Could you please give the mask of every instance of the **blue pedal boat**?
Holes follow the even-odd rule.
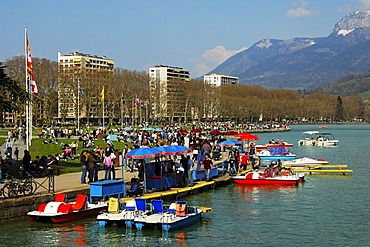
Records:
[[[163,205],[163,200],[152,200],[153,214],[147,215],[143,217],[137,217],[134,219],[136,230],[140,230],[145,227],[150,227],[167,231],[178,229],[195,223],[200,221],[202,216],[202,209],[194,206],[189,206],[186,201],[177,201],[171,204],[167,210]]]

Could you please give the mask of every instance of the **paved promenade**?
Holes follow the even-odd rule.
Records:
[[[77,189],[82,189],[89,188],[89,184],[81,184],[80,182],[81,176],[81,172],[76,172],[74,173],[62,174],[58,176],[55,176],[55,180],[54,187],[55,192],[65,191]],[[18,140],[13,143],[13,160],[14,158],[14,151],[17,146],[19,150],[19,160],[22,160],[26,147],[23,140]],[[41,187],[35,192],[40,193],[46,193],[48,185],[45,181],[45,178],[37,178],[36,180],[39,184],[44,182],[43,187]],[[131,181],[131,177],[138,177],[138,172],[132,172],[134,173],[124,171],[124,181],[126,182]],[[122,167],[116,167],[116,179],[122,179]],[[5,144],[0,147],[1,154],[4,160],[5,158],[5,154],[6,148]],[[104,170],[100,170],[98,175],[99,180],[104,178]]]

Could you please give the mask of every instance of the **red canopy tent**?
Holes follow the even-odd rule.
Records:
[[[238,132],[236,131],[231,130],[224,133],[226,134],[224,135],[231,136],[238,134]]]
[[[220,135],[221,133],[219,130],[215,129],[211,131],[210,134],[211,135]]]
[[[259,140],[259,137],[255,135],[249,134],[245,135],[243,135],[239,136],[239,139],[237,140],[242,141],[246,141]]]

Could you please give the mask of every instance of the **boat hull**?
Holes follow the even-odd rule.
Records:
[[[288,160],[294,160],[296,157],[296,155],[258,155],[259,159],[262,161],[267,161],[278,160],[280,159],[281,161]]]
[[[144,212],[133,211],[124,210],[120,212],[116,214],[117,213],[102,212],[97,216],[97,220],[99,224],[99,226],[110,226],[114,225],[123,226],[130,228],[134,225],[134,222],[135,218],[140,217],[145,217],[148,213]]]
[[[258,171],[253,171],[255,172],[250,172],[245,175],[241,176],[237,176],[233,177],[233,179],[234,183],[238,184],[249,185],[278,185],[291,186],[298,185],[299,183],[304,181],[304,175],[303,173],[291,175],[282,176],[268,177],[262,172]]]
[[[202,212],[199,208],[197,213],[188,214],[185,216],[177,216],[173,213],[155,214],[150,215],[144,218],[136,218],[135,221],[135,225],[138,231],[144,228],[149,228],[149,227],[166,231],[170,231],[178,229],[195,223],[201,220]]]
[[[328,161],[321,159],[322,160],[317,160],[305,157],[303,158],[295,159],[286,161],[282,161],[283,165],[288,166],[297,166],[314,165],[324,165],[329,163]]]
[[[98,206],[81,210],[75,212],[67,213],[61,213],[49,214],[41,212],[36,211],[32,211],[27,214],[28,217],[31,221],[55,223],[65,223],[69,222],[88,217],[94,215],[98,214],[100,211],[105,209],[108,207],[105,205],[100,205],[102,206]]]
[[[291,186],[298,185],[299,182],[297,178],[297,180],[283,180],[265,179],[239,179],[234,177],[233,179],[235,184],[252,185],[278,185]]]

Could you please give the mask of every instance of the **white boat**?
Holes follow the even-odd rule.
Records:
[[[315,159],[304,157],[302,158],[298,158],[298,159],[282,161],[282,164],[285,166],[297,166],[314,165],[322,165],[329,164],[329,162],[324,159],[320,158],[319,159]]]
[[[298,145],[301,146],[317,146],[321,147],[330,146],[336,146],[339,144],[339,140],[337,140],[331,133],[325,132],[327,133],[322,133],[318,131],[307,131],[302,134],[302,138],[298,141]]]
[[[124,225],[128,228],[131,228],[134,224],[134,220],[138,217],[144,217],[152,213],[152,209],[151,204],[147,203],[145,199],[141,198],[135,198],[135,200],[131,200],[127,202],[125,206],[121,210],[120,208],[118,199],[114,198],[110,198],[109,201],[108,211],[103,211],[97,216],[97,220],[100,226],[110,226],[115,224],[116,226]]]
[[[101,202],[94,204],[88,202],[86,194],[78,194],[75,201],[66,203],[66,194],[60,193],[56,195],[55,200],[47,203],[43,203],[39,205],[38,209],[27,213],[27,215],[31,221],[42,221],[56,223],[64,223],[69,222],[90,216],[98,214],[103,209],[107,208],[107,203]]]
[[[172,203],[173,207],[170,206],[168,210],[164,209],[162,200],[152,200],[153,209],[153,214],[149,215],[145,217],[136,217],[134,221],[137,230],[141,230],[145,227],[151,227],[165,231],[170,231],[184,227],[195,223],[200,221],[202,214],[203,210],[197,207],[193,206],[189,206],[186,201],[176,201],[176,203]]]

